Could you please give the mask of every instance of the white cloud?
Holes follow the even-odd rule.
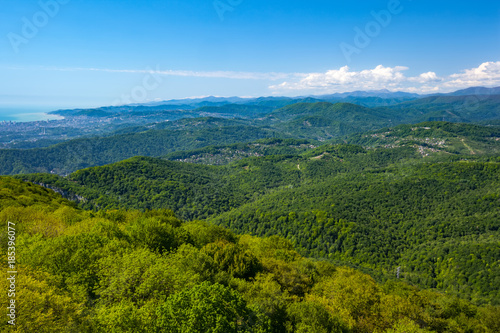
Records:
[[[289,91],[315,93],[328,93],[345,92],[357,90],[375,90],[386,89],[394,91],[399,90],[418,93],[425,93],[446,92],[473,86],[489,86],[500,85],[500,62],[486,62],[475,68],[466,70],[458,74],[453,74],[446,77],[440,77],[434,72],[427,72],[416,76],[408,77],[403,74],[409,68],[404,66],[388,67],[380,65],[372,69],[357,71],[351,71],[347,65],[338,69],[330,70],[325,73],[315,73],[295,75],[297,79],[284,82],[268,87],[276,93],[282,93]]]
[[[469,87],[474,86],[487,86],[496,85],[500,84],[500,61],[495,62],[486,62],[480,65],[479,67],[465,70],[462,73],[450,75],[450,80],[444,84],[444,87],[452,89],[457,89]]]
[[[253,80],[280,80],[289,78],[294,76],[297,74],[280,73],[272,72],[268,73],[250,72],[224,71],[201,71],[179,70],[161,70],[158,65],[156,69],[118,69],[96,68],[81,68],[77,67],[73,68],[62,68],[54,67],[42,68],[46,70],[63,71],[90,71],[103,72],[120,73],[143,74],[152,74],[168,76],[195,77],[208,78],[246,79]]]
[[[412,77],[408,78],[408,81],[413,82],[423,83],[434,82],[438,82],[442,80],[442,78],[439,78],[435,72],[426,72],[428,73],[423,73],[421,74],[417,77]]]
[[[359,72],[351,71],[349,67],[345,66],[337,70],[330,70],[325,73],[312,73],[307,75],[298,81],[294,82],[284,82],[278,85],[274,85],[270,87],[273,90],[332,90],[359,89],[380,89],[392,86],[405,79],[402,71],[409,69],[406,67],[398,66],[393,68],[380,65],[375,68],[370,70],[364,70]]]

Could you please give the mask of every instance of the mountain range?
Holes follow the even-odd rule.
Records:
[[[103,107],[96,110],[113,113],[134,110],[140,111],[167,110],[191,110],[206,106],[220,106],[230,104],[240,104],[266,106],[276,108],[300,102],[317,102],[321,101],[336,102],[349,102],[370,107],[396,104],[405,101],[417,99],[425,97],[442,95],[447,96],[490,95],[496,95],[500,94],[500,87],[493,88],[479,87],[473,87],[445,94],[439,94],[421,95],[414,93],[409,93],[400,91],[392,92],[386,89],[369,91],[357,91],[324,95],[320,95],[297,97],[266,97],[252,98],[230,97],[216,97],[212,96],[196,98],[178,99],[162,101],[157,101],[145,103]],[[82,109],[74,109],[70,110],[58,110],[50,113],[65,116],[73,115],[86,110]]]

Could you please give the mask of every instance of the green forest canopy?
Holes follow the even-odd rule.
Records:
[[[136,210],[84,211],[47,189],[7,177],[0,177],[0,221],[5,230],[7,220],[15,223],[18,237],[16,241],[18,262],[17,325],[12,331],[25,332],[287,332],[498,332],[500,307],[474,305],[466,301],[429,290],[422,290],[397,280],[377,283],[369,276],[353,269],[302,257],[293,248],[290,242],[280,237],[259,238],[247,235],[237,235],[224,228],[198,221],[184,222],[168,210],[140,212]],[[5,291],[7,281],[0,282]],[[2,306],[6,307],[6,298],[2,298]],[[8,329],[5,320],[2,329]],[[7,243],[2,241],[3,251]]]

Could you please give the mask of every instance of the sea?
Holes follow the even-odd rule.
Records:
[[[27,108],[25,107],[21,108],[17,107],[0,107],[0,122],[4,121],[23,122],[28,122],[48,120],[52,120],[63,119],[61,116],[48,114],[48,112],[53,111],[59,108],[38,107]]]

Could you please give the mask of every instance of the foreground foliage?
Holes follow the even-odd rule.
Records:
[[[464,300],[427,290],[423,290],[393,279],[380,285],[369,276],[351,268],[337,266],[325,261],[306,259],[297,253],[290,242],[276,236],[261,238],[245,235],[236,235],[224,228],[200,221],[182,222],[170,210],[142,211],[132,210],[84,211],[49,190],[4,176],[0,181],[0,219],[3,229],[8,221],[15,222],[17,230],[17,268],[18,272],[16,332],[348,332],[499,332],[500,307],[474,305]],[[3,279],[1,284],[5,291],[8,283]],[[2,251],[6,250],[6,242],[2,239]],[[6,307],[4,297],[1,306]]]

